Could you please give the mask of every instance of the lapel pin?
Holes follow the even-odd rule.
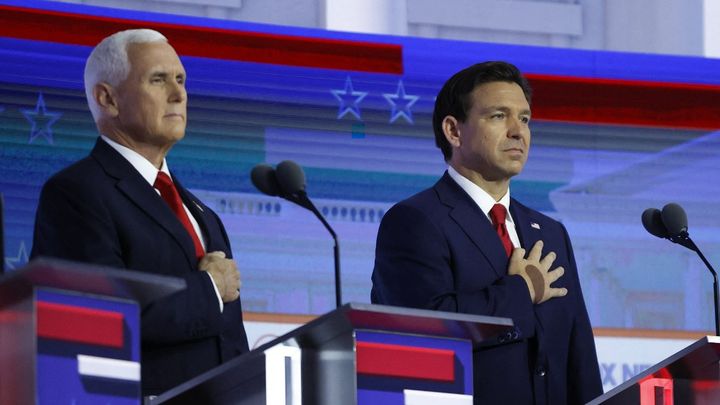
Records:
[[[539,224],[535,222],[531,222],[530,226],[535,229],[540,229],[540,225]]]

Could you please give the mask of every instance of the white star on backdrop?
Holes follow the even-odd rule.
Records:
[[[34,110],[28,109],[20,109],[21,112],[32,125],[28,142],[28,144],[32,143],[36,138],[42,135],[48,142],[50,144],[54,143],[53,135],[51,127],[62,115],[62,113],[51,112],[47,111],[42,92],[40,92],[36,106]]]
[[[402,116],[408,123],[413,124],[411,108],[418,100],[419,96],[406,94],[402,80],[399,80],[397,89],[395,94],[387,93],[383,94],[384,98],[391,104],[392,108],[391,114],[389,122],[392,123]]]
[[[354,91],[350,77],[348,76],[345,83],[345,88],[342,90],[331,90],[331,92],[340,103],[338,113],[337,119],[342,119],[348,112],[355,116],[359,121],[361,118],[359,104],[368,93],[366,92]]]
[[[23,266],[29,261],[29,257],[26,249],[24,241],[21,241],[20,244],[17,255],[15,257],[7,256],[4,258],[5,264],[5,268],[9,270],[16,269]]]

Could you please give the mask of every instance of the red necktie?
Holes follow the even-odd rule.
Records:
[[[192,238],[195,249],[195,253],[198,260],[204,256],[204,249],[183,206],[182,201],[177,190],[169,176],[163,172],[159,171],[153,187],[160,191],[161,196],[170,207]]]
[[[508,257],[510,256],[513,248],[506,225],[506,211],[505,207],[501,204],[495,204],[490,211],[490,216],[492,220],[495,229],[505,249],[506,253]]]

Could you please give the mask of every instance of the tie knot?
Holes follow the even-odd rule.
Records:
[[[176,188],[170,177],[166,173],[159,171],[155,181],[153,187],[159,191],[162,198],[177,215],[184,215],[184,210],[182,207],[182,201]],[[183,213],[177,214],[183,209]]]
[[[495,204],[490,211],[490,216],[492,221],[494,225],[500,225],[505,224],[506,218],[506,211],[505,207],[501,204]]]
[[[165,173],[161,171],[159,171],[156,178],[154,185],[154,187],[161,191],[174,187],[173,183],[170,177]]]

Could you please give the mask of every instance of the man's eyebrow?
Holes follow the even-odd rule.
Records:
[[[151,78],[161,78],[165,79],[170,76],[170,73],[166,71],[162,70],[158,70],[156,71],[152,71],[150,75]],[[186,73],[182,72],[179,72],[173,77],[178,78],[176,77],[186,78]]]
[[[500,111],[507,112],[511,111],[511,108],[507,106],[501,105],[489,105],[491,106],[482,107],[481,112]],[[520,114],[529,115],[531,114],[531,110],[529,109],[524,109],[520,111]]]

